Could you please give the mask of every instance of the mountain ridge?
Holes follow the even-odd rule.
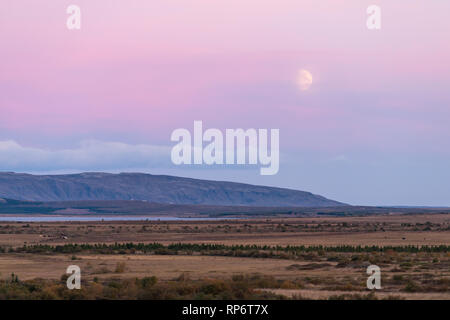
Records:
[[[0,198],[33,201],[67,201],[90,200],[142,200],[151,202],[175,204],[216,205],[281,207],[286,206],[322,207],[341,206],[347,205],[309,192],[284,188],[255,185],[233,182],[195,179],[165,175],[155,175],[144,173],[121,173],[87,172],[72,174],[44,175],[35,175],[26,173],[0,172]]]

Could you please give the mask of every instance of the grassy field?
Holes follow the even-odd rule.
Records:
[[[0,279],[0,298],[17,298],[22,294],[31,298],[66,298],[76,293],[67,293],[63,280],[67,266],[73,264],[80,266],[82,273],[83,292],[73,297],[96,298],[209,298],[213,299],[230,298],[358,299],[450,299],[450,214],[431,215],[393,215],[358,217],[330,217],[200,222],[148,222],[5,223],[0,223]],[[381,268],[382,288],[373,294],[366,287],[366,267],[374,263]],[[111,291],[111,282],[116,287],[133,287],[126,297]],[[155,283],[150,287],[141,287],[139,279],[152,278]],[[212,294],[202,286],[217,287]],[[170,292],[174,295],[156,294],[161,291]],[[35,287],[39,288],[29,293],[26,288]],[[37,295],[40,289],[48,294]],[[18,291],[15,295],[4,295]],[[217,244],[209,246],[198,244]]]

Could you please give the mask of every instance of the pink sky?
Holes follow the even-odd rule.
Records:
[[[179,127],[191,128],[194,120],[203,120],[204,126],[222,128],[280,128],[282,152],[289,156],[308,151],[338,155],[350,153],[364,155],[368,149],[381,157],[393,152],[406,159],[412,154],[449,157],[450,125],[450,19],[450,1],[377,0],[373,1],[349,0],[271,0],[215,0],[138,0],[124,1],[100,0],[40,1],[2,0],[0,7],[0,141],[14,141],[23,147],[50,148],[72,148],[83,139],[166,146],[170,145],[170,132]],[[366,27],[366,7],[376,3],[382,8],[382,30],[370,32]],[[66,27],[66,7],[71,4],[79,5],[82,11],[82,29],[70,32]],[[313,74],[314,82],[309,92],[301,92],[296,84],[298,69],[307,69]],[[274,183],[293,185],[292,181],[280,179]]]

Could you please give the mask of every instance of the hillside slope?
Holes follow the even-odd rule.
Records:
[[[145,200],[151,202],[174,204],[191,204],[237,206],[293,206],[310,207],[339,206],[344,204],[307,192],[288,189],[219,181],[212,181],[161,175],[154,175],[139,173],[122,173],[118,174],[102,173],[87,173],[60,175],[34,175],[8,172],[0,174],[0,198],[35,201],[115,200]]]

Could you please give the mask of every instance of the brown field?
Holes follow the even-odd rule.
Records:
[[[398,299],[450,299],[450,252],[416,253],[401,252],[351,253],[316,253],[298,258],[263,258],[209,255],[195,252],[172,255],[144,254],[101,254],[83,252],[74,254],[0,253],[0,277],[7,280],[13,272],[22,280],[40,279],[59,280],[69,264],[80,265],[84,282],[102,279],[128,279],[155,276],[162,282],[169,282],[182,276],[194,281],[202,279],[225,280],[237,275],[263,275],[283,282],[275,288],[260,289],[288,297],[319,299],[356,294],[368,294],[365,283],[367,278],[366,266],[374,262],[382,269],[382,290],[375,292],[378,298],[394,297]],[[169,222],[155,221],[128,222],[0,223],[0,246],[4,248],[15,248],[31,244],[98,243],[133,242],[170,244],[175,243],[202,243],[276,245],[312,245],[335,246],[344,244],[355,245],[401,246],[410,245],[450,245],[450,214],[434,214],[430,215],[393,215],[358,217],[331,217],[200,222]],[[117,271],[119,263],[123,268]]]
[[[269,219],[228,221],[170,221],[146,221],[102,222],[26,223],[20,222],[8,223],[0,222],[0,246],[17,246],[40,243],[52,244],[73,243],[158,242],[167,244],[176,242],[197,243],[250,244],[285,245],[324,245],[328,246],[344,244],[355,245],[433,245],[450,243],[450,214],[435,214],[431,215],[393,215],[358,217],[333,217]]]

